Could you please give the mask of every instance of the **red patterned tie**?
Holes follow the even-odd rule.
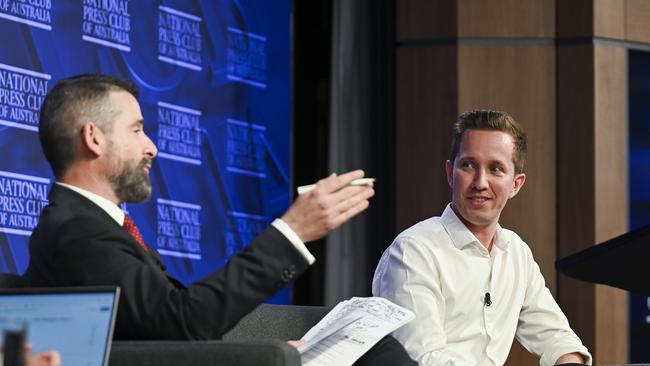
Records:
[[[146,253],[148,251],[148,247],[144,241],[141,234],[134,221],[129,216],[125,214],[123,226],[128,233],[132,236],[143,249]]]

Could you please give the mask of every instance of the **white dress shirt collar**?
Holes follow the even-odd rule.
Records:
[[[441,223],[450,237],[454,245],[457,249],[461,250],[468,245],[473,244],[483,245],[480,242],[458,217],[451,207],[451,204],[448,204],[440,218]],[[497,228],[494,240],[494,246],[504,251],[507,250],[509,242],[507,235],[503,235],[501,226],[497,223]]]
[[[121,226],[123,226],[125,215],[124,211],[117,205],[113,202],[101,196],[81,188],[65,183],[57,182],[55,183],[59,185],[74,191],[78,193],[88,199],[95,204],[101,208]]]

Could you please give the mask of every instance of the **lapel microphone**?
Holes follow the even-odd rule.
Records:
[[[491,296],[489,292],[486,292],[484,298],[484,304],[486,307],[490,307],[492,304]]]

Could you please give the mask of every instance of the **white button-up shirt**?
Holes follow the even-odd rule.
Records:
[[[442,216],[423,221],[401,233],[383,255],[376,270],[373,282],[373,293],[414,311],[416,319],[396,331],[394,335],[405,347],[409,354],[422,365],[501,365],[505,363],[515,336],[531,352],[541,357],[540,365],[553,365],[559,357],[567,353],[578,352],[586,356],[591,364],[591,357],[569,325],[567,320],[548,289],[529,248],[515,232],[499,227],[490,253],[456,216],[449,205]],[[487,306],[486,293],[490,295],[491,305]]]

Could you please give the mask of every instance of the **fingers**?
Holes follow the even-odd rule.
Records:
[[[318,181],[316,185],[316,189],[323,191],[325,193],[329,193],[337,191],[348,185],[351,182],[356,179],[362,178],[365,173],[359,169],[352,171],[339,175],[337,175],[334,173],[327,177]]]
[[[291,340],[287,341],[288,344],[296,348],[300,347],[301,346],[305,343],[303,340]]]
[[[374,196],[375,192],[371,187],[361,187],[362,189],[351,196],[341,200],[332,208],[334,218],[332,220],[335,227],[339,226],[369,207],[369,199]],[[352,189],[357,187],[348,187]]]
[[[322,221],[324,226],[328,232],[337,228],[350,219],[369,207],[369,199],[376,193],[372,187],[345,187],[346,192],[336,192],[330,196],[337,195],[341,196],[335,201],[330,198],[329,205],[320,206],[323,210]]]
[[[60,354],[56,351],[49,350],[49,351],[44,352],[37,354],[28,356],[27,366],[61,366],[61,358]]]
[[[352,218],[365,210],[369,207],[369,201],[365,200],[356,205],[348,210],[340,214],[338,218],[341,222],[341,224],[346,222]]]
[[[337,228],[355,216],[362,212],[369,207],[369,200],[363,200],[351,207],[346,210],[341,212],[336,216],[331,219],[331,231]]]
[[[362,170],[357,170],[338,176],[333,174],[317,183],[317,187],[310,192],[300,195],[281,218],[298,236],[305,243],[322,237],[365,209],[369,206],[368,199],[375,194],[372,183],[365,185],[349,185],[353,180],[361,178],[365,175]]]
[[[342,202],[346,201],[350,198],[368,191],[369,190],[373,190],[374,185],[372,182],[367,184],[359,186],[345,186],[341,189],[330,194],[330,199],[333,205],[337,205]]]
[[[55,351],[49,351],[45,352],[45,359],[46,357],[48,363],[46,364],[49,366],[59,366],[62,364],[61,357],[59,353]]]

